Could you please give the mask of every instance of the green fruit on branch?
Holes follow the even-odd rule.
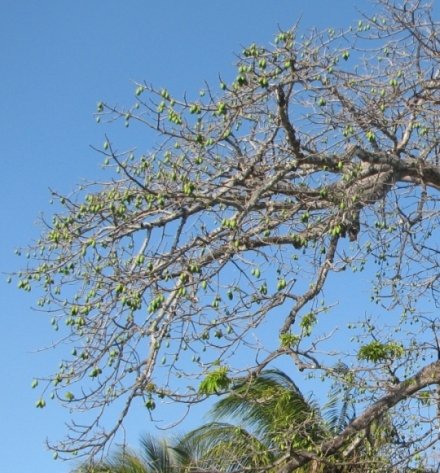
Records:
[[[38,408],[44,408],[46,405],[46,403],[44,399],[43,398],[39,398],[41,399],[38,399],[35,405]]]

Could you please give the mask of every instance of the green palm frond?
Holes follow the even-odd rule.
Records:
[[[340,386],[336,386],[331,389],[328,402],[322,407],[322,414],[328,427],[333,435],[341,432],[356,416],[356,412],[352,396],[350,392],[346,391]]]
[[[182,438],[176,437],[171,441],[164,439],[158,439],[151,435],[146,434],[141,437],[141,448],[140,452],[127,448],[120,448],[107,459],[103,461],[79,470],[85,473],[174,473],[183,472],[185,467],[190,464],[192,459],[189,452],[183,448],[180,442]]]
[[[155,473],[161,473],[183,471],[184,467],[191,464],[193,455],[189,442],[185,440],[185,436],[175,434],[170,440],[164,439],[158,439],[150,434],[146,434],[141,437],[142,457],[144,463],[148,465],[148,472]]]
[[[258,438],[240,427],[225,423],[213,422],[192,431],[186,436],[186,440],[194,447],[192,451],[196,465],[200,468],[207,469],[214,467],[223,471],[232,471],[244,468],[253,468],[270,465],[276,458],[273,452],[270,451],[265,443],[261,442]]]
[[[274,369],[263,372],[249,383],[239,382],[232,389],[231,393],[216,403],[208,414],[211,419],[215,421],[233,419],[253,433],[270,447],[284,436],[304,438],[318,434],[316,427],[319,423],[320,415],[319,407],[310,399],[306,399],[291,378],[281,371]]]
[[[170,467],[172,459],[170,457],[170,448],[166,439],[158,439],[148,434],[142,436],[140,441],[142,449],[142,457],[144,461],[149,467],[149,471],[158,473],[170,471]]]
[[[137,453],[133,450],[125,448],[120,448],[107,459],[94,465],[89,466],[85,469],[81,468],[78,472],[97,473],[149,473],[154,470],[149,470]]]
[[[354,388],[341,383],[335,382],[332,386],[328,395],[328,401],[321,409],[322,415],[331,434],[333,435],[340,433],[356,416],[355,404],[353,396]],[[349,372],[348,366],[340,360],[334,367],[335,372],[343,375]]]

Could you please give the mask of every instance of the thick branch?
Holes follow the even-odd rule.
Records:
[[[365,410],[361,415],[356,418],[338,435],[334,438],[323,443],[319,448],[319,453],[324,457],[329,457],[334,454],[357,434],[370,425],[374,421],[380,418],[382,414],[389,410],[400,402],[411,396],[421,390],[429,386],[440,382],[440,361],[436,361],[422,369],[412,377],[391,388],[388,394],[384,396]],[[292,472],[311,461],[316,456],[312,456],[307,452],[295,452],[293,457],[285,466],[278,470],[278,473],[288,473]]]

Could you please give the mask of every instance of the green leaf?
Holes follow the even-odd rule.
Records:
[[[199,390],[200,393],[209,395],[217,392],[222,391],[227,389],[232,382],[228,376],[228,368],[223,366],[214,371],[207,374],[204,380],[200,383]]]

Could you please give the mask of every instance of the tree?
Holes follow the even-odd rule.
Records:
[[[139,472],[171,472],[240,471],[247,469],[253,471],[263,468],[267,471],[276,471],[276,465],[284,458],[289,448],[311,450],[318,444],[338,434],[355,418],[353,393],[347,392],[336,386],[330,391],[328,403],[322,409],[313,398],[306,399],[294,382],[282,371],[273,369],[264,371],[250,383],[238,381],[229,394],[215,403],[208,416],[211,421],[182,436],[160,441],[150,436],[142,436],[141,441],[141,455],[123,447],[109,459],[86,469],[92,473],[105,472],[118,473]],[[386,449],[395,439],[387,423],[380,419],[382,424],[369,429],[368,435],[355,439],[345,451],[323,463],[315,461],[310,465],[303,467],[304,471],[343,473],[353,471],[376,471],[389,465]]]
[[[187,434],[184,440],[193,446],[193,464],[200,471],[240,471],[244,468],[254,472],[263,467],[266,471],[277,471],[277,467],[290,449],[310,450],[325,439],[329,439],[339,432],[354,416],[352,397],[339,389],[333,389],[328,403],[322,410],[314,399],[306,399],[294,382],[281,370],[265,370],[249,384],[246,380],[239,380],[232,389],[230,394],[214,404],[208,416],[214,420]],[[318,471],[316,466],[324,466],[325,471],[346,471],[343,466],[338,470],[333,468],[338,459],[332,458],[326,466],[313,462],[310,470],[306,466],[305,471]],[[352,463],[348,458],[341,458],[339,463],[345,464]],[[346,456],[359,449],[357,444]],[[362,461],[369,461],[364,454]],[[359,471],[360,462],[355,461]],[[229,419],[232,423],[223,422]]]
[[[176,99],[168,90],[137,83],[135,106],[124,110],[99,102],[97,119],[137,121],[157,131],[164,141],[153,153],[141,154],[134,149],[120,153],[108,137],[103,146],[104,166],[114,173],[109,181],[86,184],[67,197],[52,192],[63,208],[45,225],[40,240],[27,251],[32,262],[18,275],[21,290],[40,285],[43,294],[37,304],[51,314],[56,329],[63,320],[68,326],[63,340],[72,344],[72,356],[62,361],[60,371],[46,379],[55,385],[54,395],[72,411],[94,411],[97,416],[87,425],[72,422],[67,438],[50,446],[61,456],[70,454],[97,455],[116,435],[135,400],[142,399],[151,413],[160,397],[189,407],[213,394],[226,393],[236,379],[254,379],[275,360],[292,360],[299,372],[359,388],[357,415],[338,435],[315,445],[312,451],[292,447],[277,471],[286,473],[341,452],[378,420],[389,415],[400,436],[390,457],[390,468],[436,463],[434,448],[438,448],[437,386],[440,381],[440,349],[437,318],[431,314],[439,302],[438,192],[440,181],[438,162],[439,40],[430,9],[417,0],[399,5],[387,0],[378,1],[376,16],[362,18],[354,29],[300,34],[298,25],[277,35],[274,48],[251,45],[237,58],[238,76],[230,85],[221,80],[219,93],[207,86],[199,100]],[[387,315],[375,320],[355,314],[350,322],[354,343],[331,346],[332,336],[316,334],[318,317],[332,311],[335,301],[324,302],[325,289],[331,277],[343,279],[344,269],[356,273],[377,264],[371,283],[373,306]],[[108,405],[124,403],[112,427],[101,426]],[[278,325],[280,344],[264,339],[266,320]],[[352,359],[345,370],[334,369],[334,356]],[[43,396],[36,406],[45,407]]]

